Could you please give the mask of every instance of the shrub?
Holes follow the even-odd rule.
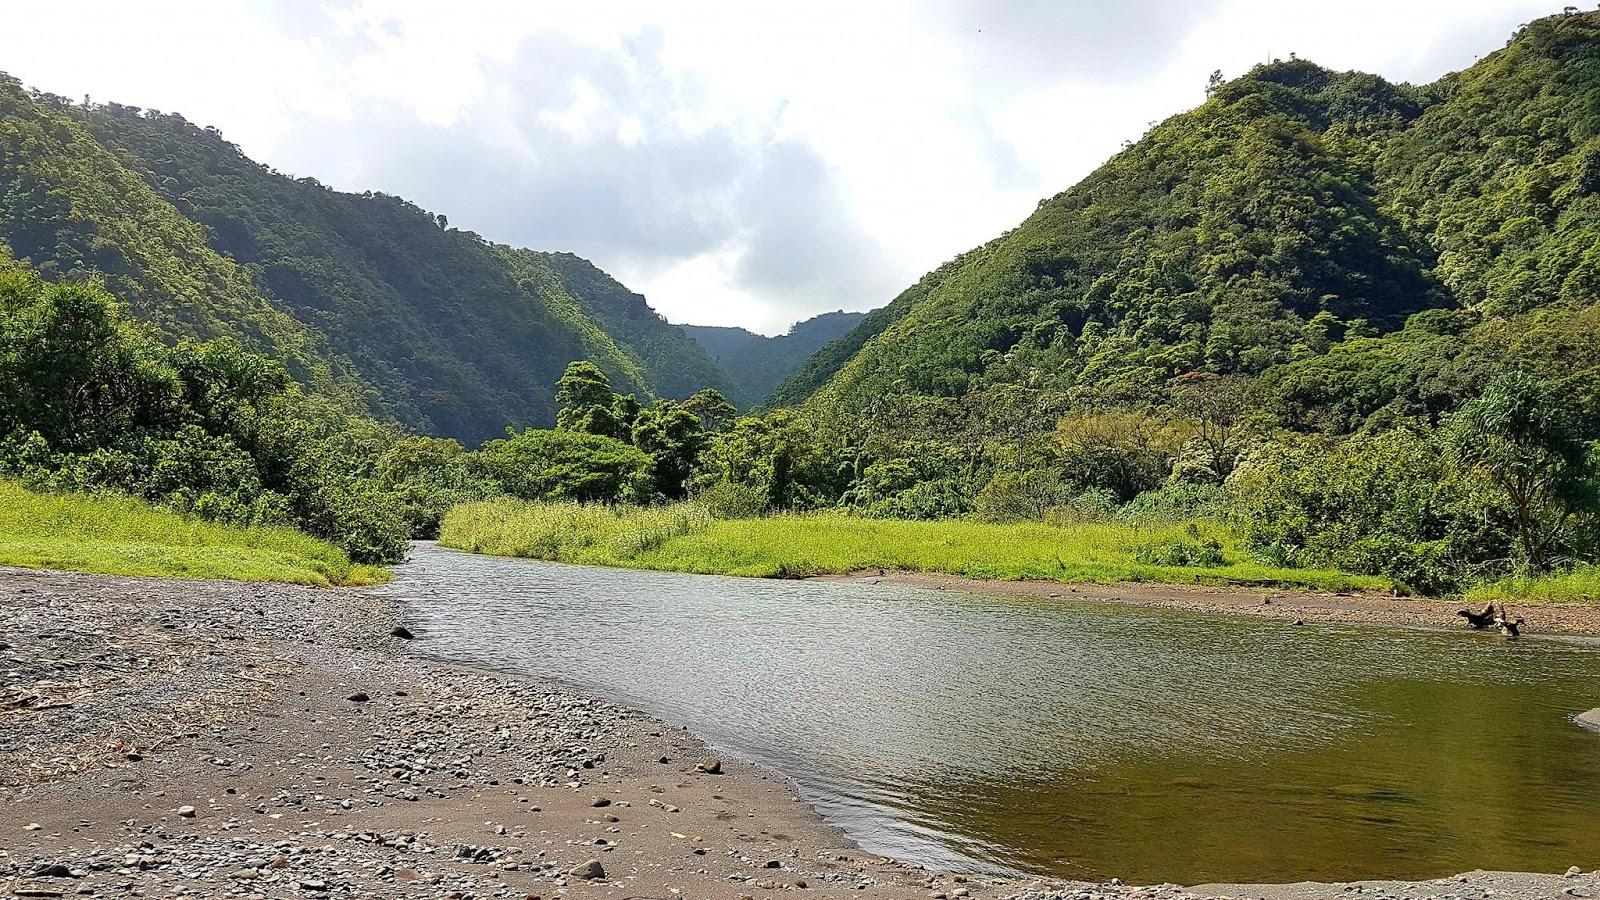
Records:
[[[1117,518],[1122,521],[1137,523],[1150,523],[1182,521],[1198,518],[1218,517],[1225,513],[1227,494],[1221,485],[1186,481],[1170,481],[1159,489],[1141,493],[1117,512]]]
[[[650,458],[635,447],[614,438],[575,431],[530,429],[511,433],[508,438],[487,442],[475,456],[481,471],[493,479],[506,494],[527,500],[569,500],[581,502],[640,503],[650,499]]]
[[[1227,564],[1220,542],[1214,539],[1196,539],[1186,540],[1172,540],[1148,542],[1137,546],[1134,551],[1134,559],[1141,564],[1174,567],[1218,568]]]
[[[1388,576],[1415,590],[1433,594],[1455,591],[1469,581],[1506,566],[1514,548],[1504,518],[1495,511],[1480,480],[1455,472],[1439,438],[1402,429],[1375,436],[1358,436],[1343,440],[1315,439],[1265,445],[1246,457],[1227,483],[1231,513],[1253,551],[1270,563],[1336,567],[1347,571]]]

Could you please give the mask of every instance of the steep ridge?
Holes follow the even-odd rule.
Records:
[[[858,412],[893,396],[961,397],[1021,381],[1042,392],[1085,398],[1097,393],[1147,390],[1195,369],[1256,374],[1306,352],[1318,332],[1394,328],[1413,312],[1449,302],[1430,278],[1431,254],[1382,209],[1370,160],[1370,140],[1397,131],[1421,114],[1427,94],[1357,73],[1334,73],[1297,61],[1265,66],[1219,89],[1202,108],[1171,118],[1074,187],[1048,200],[1017,229],[943,266],[900,298],[872,325],[882,330],[849,337],[862,346],[819,388],[826,401]],[[809,385],[797,381],[779,393],[791,401]],[[814,385],[820,370],[804,376]]]
[[[642,295],[635,293],[586,260],[571,253],[524,250],[515,252],[545,265],[559,280],[561,286],[577,303],[583,314],[598,325],[638,363],[649,386],[659,395],[680,400],[705,387],[714,387],[726,393],[733,389],[727,373],[698,344],[652,309]]]
[[[568,361],[588,355],[624,387],[648,393],[637,369],[609,342],[594,339],[592,326],[575,306],[549,303],[506,265],[504,256],[473,233],[448,228],[446,221],[402,199],[378,193],[354,194],[334,191],[309,178],[292,179],[252,161],[214,131],[198,128],[179,116],[111,105],[64,108],[187,216],[204,225],[212,248],[257,272],[263,289],[281,306],[322,334],[382,393],[384,409],[408,427],[474,441],[500,434],[508,424],[550,424],[554,415],[551,387]]]

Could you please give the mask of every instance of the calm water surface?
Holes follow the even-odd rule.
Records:
[[[1600,866],[1600,734],[1574,725],[1573,714],[1600,705],[1600,644],[1533,638],[1514,643],[1478,633],[1280,623],[1086,602],[1001,597],[874,584],[756,580],[605,569],[467,555],[422,544],[383,591],[410,601],[422,625],[417,649],[438,657],[562,679],[688,727],[717,748],[767,764],[796,780],[806,798],[869,850],[931,864],[1016,869],[1068,877],[1183,882],[1440,876],[1474,868],[1552,870]]]

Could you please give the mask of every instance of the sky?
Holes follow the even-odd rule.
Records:
[[[1394,80],[1430,81],[1501,47],[1519,24],[1560,10],[1560,3],[1476,0],[1020,0],[1016,2],[683,0],[679,2],[492,0],[199,0],[195,2],[42,0],[0,33],[0,69],[48,92],[174,112],[220,131],[256,161],[345,190],[396,193],[494,241],[583,255],[647,298],[669,321],[742,326],[770,334],[821,311],[879,307],[930,269],[1020,223],[1040,201],[1068,187],[1162,118],[1199,104],[1213,69],[1231,78],[1269,57],[1299,56],[1332,68],[1372,71]]]

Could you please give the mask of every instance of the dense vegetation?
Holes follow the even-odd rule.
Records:
[[[798,371],[820,350],[855,327],[864,318],[862,313],[836,311],[821,314],[795,324],[783,335],[770,337],[736,327],[683,325],[679,327],[707,352],[728,375],[731,387],[723,390],[729,399],[743,409],[750,409],[760,405],[782,381]]]

